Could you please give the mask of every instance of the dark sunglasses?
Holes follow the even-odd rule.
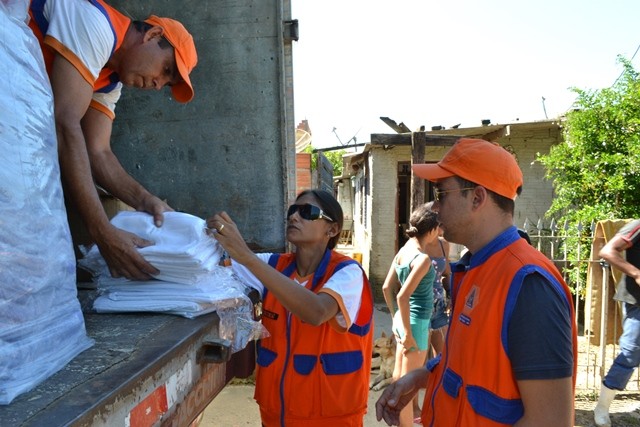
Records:
[[[438,190],[440,189],[434,187],[433,190],[433,195],[434,201],[441,202],[444,198],[443,194],[460,191],[462,192],[472,190],[475,188],[461,188],[446,190]]]
[[[301,218],[306,220],[313,221],[320,219],[324,219],[330,222],[335,222],[332,218],[325,214],[322,209],[314,205],[306,203],[308,204],[293,204],[288,208],[287,215],[288,220],[294,213],[298,212]]]

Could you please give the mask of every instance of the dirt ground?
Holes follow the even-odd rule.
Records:
[[[249,384],[233,384],[224,389],[206,410],[199,427],[227,427],[260,426],[260,420],[257,406],[253,398],[253,386]],[[614,427],[640,427],[640,392],[625,392],[617,396],[611,408],[611,419]],[[596,395],[577,395],[575,406],[576,410],[575,427],[595,427],[593,420],[593,409],[596,403]],[[372,391],[369,398],[369,409],[364,421],[364,427],[375,427],[387,425],[375,421],[375,403],[381,393]]]
[[[200,423],[200,427],[227,427],[260,426],[260,421],[258,408],[253,398],[253,384],[249,381],[236,381],[224,388],[221,392],[207,408]],[[618,394],[611,407],[611,419],[614,427],[640,427],[640,391],[634,390]],[[595,427],[593,420],[593,412],[597,399],[597,393],[593,392],[577,391],[575,405],[575,427]],[[375,313],[375,337],[379,336],[382,330],[390,334],[390,317],[384,305],[377,303]],[[375,418],[375,403],[382,392],[371,391],[369,397],[368,412],[364,418],[364,427],[379,427],[387,424],[377,422]],[[580,366],[588,363],[582,359],[579,363],[578,384],[584,384],[586,374],[580,372]],[[580,355],[585,357],[588,352],[584,347],[586,342],[580,339]],[[599,379],[591,379],[591,385],[595,380],[599,384]],[[606,366],[610,365],[609,359]]]
[[[260,419],[257,405],[253,399],[253,386],[248,384],[229,385],[224,389],[209,406],[205,412],[204,417],[199,427],[224,427],[260,426]],[[372,391],[369,396],[368,411],[363,422],[365,426],[385,426],[386,424],[377,422],[375,418],[375,403],[382,391],[376,392]]]
[[[615,427],[627,427],[640,426],[640,393],[635,392],[628,392],[620,393],[613,402],[611,408],[611,413],[612,425]],[[596,404],[597,396],[593,395],[585,395],[579,394],[576,396],[575,407],[576,411],[575,426],[582,427],[594,427],[593,414],[593,409]]]

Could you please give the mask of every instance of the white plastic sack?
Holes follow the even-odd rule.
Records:
[[[37,40],[25,23],[28,1],[0,0],[0,133],[0,404],[9,404],[16,396],[29,390],[62,368],[79,353],[93,344],[86,334],[83,316],[76,296],[75,261],[61,188],[53,110],[52,93]]]

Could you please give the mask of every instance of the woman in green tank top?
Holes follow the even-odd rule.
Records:
[[[438,226],[437,215],[423,204],[413,212],[409,221],[410,226],[406,231],[408,240],[395,256],[383,285],[383,294],[393,320],[393,331],[397,342],[396,359],[393,377],[396,380],[410,371],[423,365],[428,347],[429,327],[433,309],[433,285],[436,273],[431,261],[424,248],[438,237]],[[413,426],[413,414],[412,405],[407,405],[400,414],[400,426]]]

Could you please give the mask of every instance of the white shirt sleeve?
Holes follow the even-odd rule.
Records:
[[[49,23],[46,35],[55,39],[67,48],[93,76],[95,81],[110,57],[114,46],[115,37],[105,15],[88,1],[70,0],[47,0],[45,5],[44,14]]]
[[[336,320],[341,327],[349,328],[356,318],[361,304],[361,300],[363,283],[363,271],[357,264],[350,264],[341,269],[330,278],[322,289],[330,289],[342,298],[342,302],[350,320],[348,324],[341,310],[336,316]]]
[[[110,91],[106,93],[100,92],[94,92],[93,99],[97,102],[103,105],[107,108],[112,112],[115,112],[115,106],[121,95],[122,83],[118,82],[115,88]]]
[[[90,74],[93,78],[92,86],[111,56],[115,41],[114,33],[105,15],[88,1],[70,0],[47,0],[45,5],[44,14],[49,23],[46,36],[53,38],[67,50],[65,56],[78,70],[86,78]],[[118,83],[109,93],[94,92],[92,100],[106,107],[115,116],[115,106],[121,94],[122,83]]]

